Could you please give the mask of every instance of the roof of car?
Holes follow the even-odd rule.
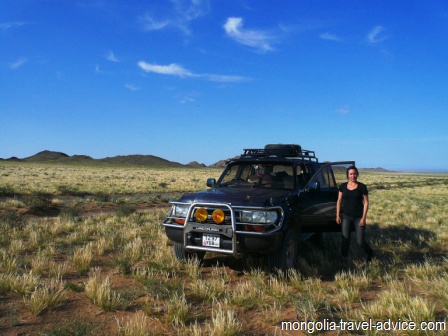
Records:
[[[316,156],[314,151],[302,149],[300,145],[266,145],[265,148],[259,149],[244,149],[244,153],[241,155],[240,159],[248,158],[255,159],[262,159],[262,158],[278,160],[285,159],[289,161],[292,160],[309,161],[318,162],[318,158]]]

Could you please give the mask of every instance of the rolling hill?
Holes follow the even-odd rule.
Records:
[[[41,163],[76,164],[108,165],[127,166],[137,166],[160,167],[179,167],[202,168],[207,167],[205,164],[194,161],[187,164],[183,164],[171,161],[152,155],[129,155],[109,157],[99,159],[95,159],[86,155],[76,155],[70,156],[62,152],[45,150],[33,155],[22,159],[15,157],[4,159],[0,158],[0,161],[19,162]],[[375,168],[363,168],[359,170],[369,172],[388,172],[390,171],[379,167]],[[227,160],[221,160],[208,166],[211,168],[224,168]]]
[[[22,162],[41,163],[77,164],[97,164],[127,166],[142,166],[165,167],[196,167],[205,166],[198,163],[193,163],[186,165],[171,161],[152,155],[132,155],[109,157],[99,159],[95,159],[86,155],[76,155],[70,156],[64,153],[54,151],[44,150],[34,155],[21,159],[14,157],[7,159],[0,159],[4,161]]]

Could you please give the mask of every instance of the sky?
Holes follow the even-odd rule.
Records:
[[[381,167],[392,170],[411,171],[448,171],[448,2],[444,0],[421,1],[412,0],[171,0],[1,0],[0,5],[0,158],[27,157],[44,150],[64,152],[69,155],[82,154],[97,158],[134,154],[153,155],[185,164],[195,161],[208,165],[241,154],[244,148],[263,148],[265,144],[299,144],[305,149],[314,150],[320,161],[355,160],[358,167]]]

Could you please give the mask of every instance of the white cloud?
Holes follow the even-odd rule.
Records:
[[[245,77],[239,76],[220,75],[212,74],[197,74],[186,69],[176,63],[172,63],[168,65],[163,65],[151,64],[144,61],[141,61],[136,64],[145,72],[150,72],[159,74],[175,76],[183,78],[201,78],[205,79],[209,81],[218,82],[238,82],[247,81],[251,79]]]
[[[112,51],[109,51],[108,55],[106,57],[107,60],[113,62],[118,63],[119,61],[116,57]]]
[[[128,83],[130,84],[125,84],[125,87],[130,90],[133,91],[139,91],[141,88],[133,84]]]
[[[200,17],[207,15],[210,11],[210,0],[172,0],[170,1],[174,8],[174,11],[171,10],[170,14],[165,15],[166,18],[161,19],[149,14],[139,17],[139,22],[143,30],[148,31],[156,31],[167,28],[177,29],[181,31],[186,35],[191,35],[190,22]],[[158,14],[159,18],[162,15]]]
[[[4,30],[8,30],[8,29],[22,26],[26,24],[25,22],[19,21],[13,21],[11,22],[5,22],[0,24],[0,29]]]
[[[385,35],[385,28],[379,25],[377,26],[375,26],[368,34],[366,38],[366,39],[369,43],[374,44],[381,42],[389,38],[389,36]]]
[[[205,74],[201,76],[204,77],[209,80],[215,82],[241,82],[248,81],[251,79],[246,77],[240,76],[221,75]]]
[[[340,114],[346,115],[344,114],[349,114],[350,112],[350,107],[348,106],[343,106],[336,111]]]
[[[23,58],[20,58],[14,62],[12,63],[10,63],[10,68],[14,70],[17,69],[25,64],[27,60],[26,59],[26,58],[21,57]]]
[[[141,25],[143,30],[148,31],[155,31],[160,30],[166,27],[171,23],[170,20],[157,21],[152,17],[147,14],[139,18],[140,25]]]
[[[173,63],[168,65],[162,65],[150,64],[143,61],[141,61],[137,63],[139,67],[146,72],[151,72],[160,74],[171,75],[181,77],[196,77],[196,75],[185,69],[181,66],[177,64]]]
[[[270,43],[273,38],[263,31],[251,30],[243,29],[243,18],[229,17],[223,27],[227,35],[232,38],[237,42],[241,44],[249,46],[263,52],[274,50],[273,49]]]
[[[176,12],[185,20],[190,21],[207,14],[210,12],[210,0],[170,0],[174,5]]]
[[[321,39],[333,41],[338,42],[342,42],[343,40],[341,38],[334,34],[328,33],[330,32],[324,32],[326,33],[322,33],[320,36]]]
[[[191,103],[195,102],[195,99],[185,96],[187,97],[185,97],[179,102],[182,104]]]

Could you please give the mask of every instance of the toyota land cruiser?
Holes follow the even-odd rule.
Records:
[[[228,254],[238,258],[245,254],[257,253],[266,255],[269,267],[279,269],[284,271],[293,267],[297,259],[300,242],[317,233],[341,231],[335,220],[339,184],[345,179],[345,170],[347,166],[354,165],[354,161],[320,163],[314,151],[302,149],[299,145],[274,144],[260,149],[244,149],[244,153],[238,158],[229,160],[219,179],[209,178],[206,183],[210,189],[198,192],[185,194],[178,201],[170,201],[172,206],[163,223],[168,238],[174,242],[174,254],[180,260],[194,257],[203,258],[207,251]]]

